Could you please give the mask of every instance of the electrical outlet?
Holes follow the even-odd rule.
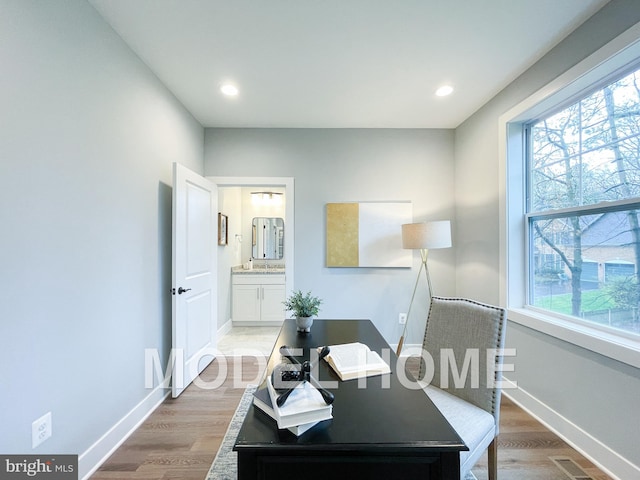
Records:
[[[399,313],[399,324],[405,324],[407,319],[407,314],[405,313]]]
[[[34,449],[46,440],[52,435],[52,415],[50,411],[32,423],[32,448]]]

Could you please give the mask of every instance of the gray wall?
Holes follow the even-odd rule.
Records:
[[[458,242],[456,266],[456,285],[458,294],[493,303],[499,303],[499,210],[498,117],[640,20],[640,10],[637,0],[614,1],[606,6],[456,130],[455,145],[456,170],[455,175]],[[516,348],[515,372],[507,375],[547,408],[557,413],[640,467],[640,451],[637,447],[637,433],[640,429],[637,400],[640,396],[640,375],[639,370],[510,322],[507,334],[507,346]]]
[[[295,289],[310,290],[325,300],[320,318],[370,318],[390,343],[397,343],[401,332],[398,322],[398,313],[407,311],[419,262],[419,254],[414,254],[414,269],[338,268],[325,268],[325,204],[331,202],[412,200],[415,221],[453,219],[453,130],[266,129],[205,129],[205,175],[210,176],[270,176],[295,178]],[[431,251],[430,264],[436,294],[451,295],[455,292],[453,263],[455,248]],[[410,317],[408,343],[420,343],[426,315],[426,281],[420,287],[425,295],[418,295]]]
[[[166,360],[170,346],[171,314],[171,165],[175,160],[202,174],[204,130],[84,0],[44,1],[2,0],[0,59],[0,176],[2,183],[0,190],[0,260],[2,280],[0,310],[0,453],[66,453],[81,454],[150,394],[144,387],[144,348],[157,348]],[[32,452],[31,448],[31,422],[51,410],[54,436]]]

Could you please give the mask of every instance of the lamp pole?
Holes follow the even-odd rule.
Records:
[[[432,286],[428,269],[427,261],[428,255],[428,249],[420,249],[421,259],[422,260],[416,279],[409,307],[407,312],[407,316],[404,327],[403,332],[401,337],[397,348],[396,355],[399,356],[402,350],[403,345],[410,316],[411,310],[414,300],[421,273],[424,268],[424,270],[428,285],[429,293],[429,299],[431,299],[433,293],[432,290]]]
[[[429,272],[427,260],[429,249],[447,248],[451,246],[451,233],[450,220],[421,223],[402,224],[402,245],[404,249],[419,250],[421,255],[421,264],[419,268],[402,334],[399,341],[396,353],[398,357],[401,353],[407,332],[407,327],[418,284],[422,270],[424,269],[428,286],[429,302],[433,296],[433,290]]]

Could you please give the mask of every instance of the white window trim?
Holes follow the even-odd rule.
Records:
[[[537,118],[564,101],[578,94],[603,78],[619,70],[640,58],[640,23],[638,23],[544,87],[499,117],[500,234],[500,303],[507,306],[509,320],[562,340],[636,367],[640,369],[640,341],[632,336],[618,335],[581,322],[545,313],[533,308],[526,308],[526,242],[524,225],[525,199],[524,183],[525,173],[525,160],[524,123],[532,119]],[[510,189],[509,185],[518,186]]]

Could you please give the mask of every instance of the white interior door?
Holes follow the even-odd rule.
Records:
[[[176,398],[213,359],[213,353],[216,346],[217,318],[216,250],[217,240],[217,186],[209,181],[181,165],[174,163],[173,174],[173,239],[172,260],[173,264],[172,279],[172,341],[173,363],[172,396]]]

